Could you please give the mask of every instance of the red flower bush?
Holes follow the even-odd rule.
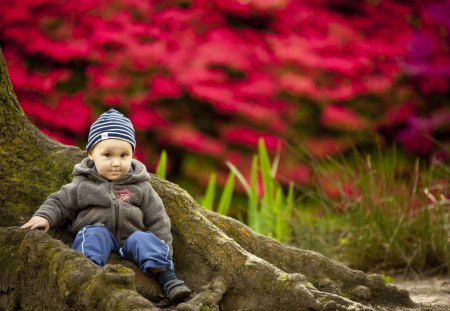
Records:
[[[155,160],[161,148],[174,152],[178,162],[188,157],[190,165],[202,165],[206,156],[218,167],[238,154],[242,163],[248,163],[260,136],[265,137],[269,149],[273,150],[280,141],[295,151],[285,155],[280,170],[287,177],[306,183],[309,176],[295,154],[304,148],[316,156],[345,151],[353,145],[369,145],[379,133],[387,142],[398,141],[407,151],[426,156],[442,152],[441,146],[449,144],[449,92],[450,88],[449,29],[450,2],[434,0],[408,2],[391,0],[375,1],[218,0],[152,1],[123,0],[103,1],[78,0],[55,3],[48,0],[15,0],[0,2],[0,40],[16,93],[24,110],[44,132],[65,143],[79,143],[82,148],[91,122],[109,106],[114,106],[130,116],[138,131],[138,155]],[[174,174],[183,174],[178,165],[173,165]]]

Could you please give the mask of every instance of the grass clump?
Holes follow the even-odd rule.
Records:
[[[288,242],[291,238],[291,222],[294,203],[294,186],[291,182],[286,192],[276,178],[279,157],[279,153],[271,164],[264,140],[260,139],[258,145],[258,155],[254,155],[251,170],[249,181],[242,175],[238,168],[230,162],[227,162],[230,172],[227,182],[220,198],[218,207],[216,210],[219,214],[228,215],[232,202],[235,179],[236,177],[245,189],[246,203],[245,217],[240,219],[257,232],[277,239],[284,242]],[[205,195],[200,200],[200,204],[206,208],[213,210],[214,208],[216,181],[216,175],[212,174],[209,181]]]
[[[314,205],[314,213],[309,209],[299,213],[303,215],[313,214],[309,218],[299,217],[294,221],[297,228],[295,242],[298,246],[321,251],[328,246],[328,250],[323,253],[339,258],[351,266],[365,271],[372,270],[399,269],[408,273],[435,272],[450,271],[450,194],[449,167],[443,164],[435,165],[420,163],[418,159],[412,166],[393,150],[390,154],[364,155],[355,152],[352,158],[338,160],[330,158],[314,163],[314,168],[317,187],[306,192],[306,200],[309,205]],[[315,242],[321,249],[314,247]],[[318,242],[319,236],[322,241]]]

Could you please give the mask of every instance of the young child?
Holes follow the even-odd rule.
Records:
[[[111,252],[117,253],[121,257],[134,261],[145,274],[154,277],[171,303],[177,303],[185,300],[192,292],[174,273],[171,227],[170,219],[166,213],[162,201],[149,182],[150,178],[143,163],[132,159],[136,144],[133,125],[130,120],[114,109],[110,109],[99,117],[91,126],[86,149],[88,157],[74,167],[74,177],[71,183],[65,185],[57,192],[50,195],[28,222],[20,228],[41,229],[47,231],[51,228],[68,223],[70,232],[77,233],[72,247],[86,255],[89,259],[101,266],[106,264]]]

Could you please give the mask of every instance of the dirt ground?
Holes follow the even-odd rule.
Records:
[[[411,279],[399,278],[395,278],[393,284],[401,288],[408,290],[413,301],[417,303],[419,307],[415,310],[432,311],[450,311],[450,277],[444,277],[440,277]]]

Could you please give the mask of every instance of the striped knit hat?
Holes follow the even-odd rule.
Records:
[[[99,142],[103,140],[114,138],[124,140],[130,143],[134,152],[136,144],[135,137],[135,132],[131,121],[122,114],[116,110],[111,108],[108,111],[104,113],[91,125],[86,148],[87,152]]]

